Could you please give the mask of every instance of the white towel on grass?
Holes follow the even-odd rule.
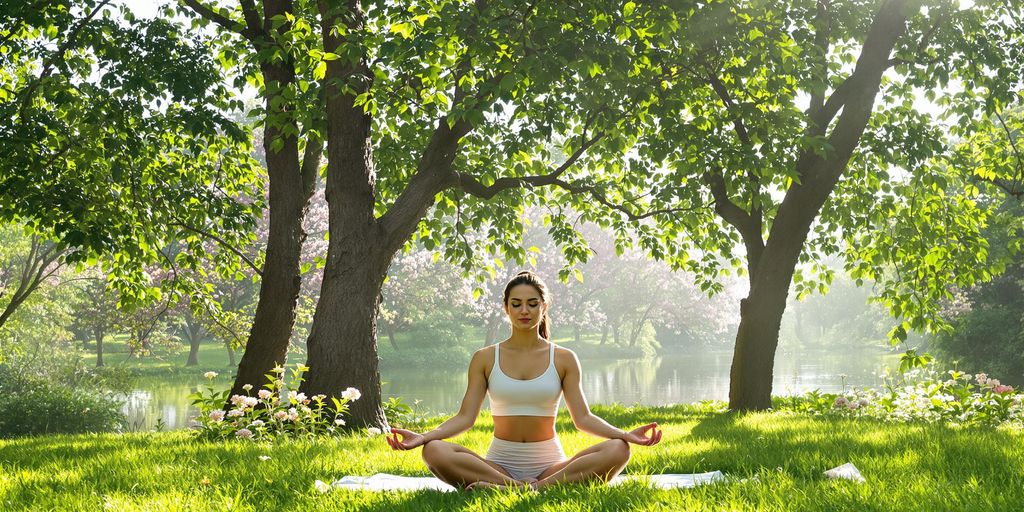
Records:
[[[456,490],[455,488],[434,477],[412,477],[381,473],[371,476],[346,476],[329,484],[318,479],[313,486],[322,493],[335,489],[346,489],[380,491],[399,490],[408,491],[428,489],[446,492]],[[648,481],[653,486],[665,489],[678,488],[689,488],[725,479],[724,475],[719,470],[705,473],[689,474],[626,475],[615,477],[609,484],[614,485],[634,480]]]

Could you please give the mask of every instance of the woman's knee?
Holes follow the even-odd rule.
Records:
[[[443,455],[444,452],[448,451],[448,447],[445,442],[438,440],[432,440],[423,445],[421,454],[423,458],[428,464],[432,462],[437,461],[439,457]]]
[[[624,463],[630,459],[631,454],[631,450],[628,442],[620,439],[610,440],[608,449],[615,459],[617,461]]]

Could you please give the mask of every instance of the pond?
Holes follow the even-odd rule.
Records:
[[[583,369],[582,384],[589,404],[621,403],[627,405],[663,405],[694,402],[708,399],[727,400],[732,351],[716,351],[685,355],[672,355],[640,360],[580,359]],[[773,395],[790,395],[818,389],[824,392],[838,392],[845,386],[880,386],[885,369],[898,367],[898,355],[874,349],[837,351],[804,351],[797,353],[779,353],[776,358],[773,386]],[[130,430],[171,429],[184,428],[189,418],[196,414],[188,397],[200,386],[206,387],[208,381],[201,377],[180,377],[178,381],[146,378],[139,381],[138,388],[128,395],[124,407]],[[382,371],[383,397],[398,396],[422,413],[450,414],[457,411],[465,389],[467,377],[464,369],[440,373],[424,370],[393,369]]]

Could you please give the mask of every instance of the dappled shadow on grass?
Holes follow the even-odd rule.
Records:
[[[1024,452],[1020,449],[1024,433],[986,428],[962,428],[939,424],[896,424],[868,418],[846,419],[777,413],[723,414],[701,420],[691,431],[692,441],[711,441],[704,450],[664,462],[669,469],[685,467],[697,458],[729,474],[750,475],[762,468],[780,468],[797,477],[812,480],[824,480],[823,471],[847,462],[853,462],[868,479],[879,473],[903,472],[920,475],[940,482],[961,480],[972,476],[998,482],[1019,482],[1024,480]]]
[[[0,445],[0,503],[7,501],[32,509],[63,508],[93,510],[112,497],[128,503],[121,509],[179,499],[184,503],[207,503],[206,509],[221,510],[228,499],[260,511],[280,508],[340,510],[591,510],[821,508],[823,503],[836,509],[883,510],[909,501],[917,509],[1014,509],[1024,486],[1024,431],[1008,429],[959,428],[942,425],[885,423],[877,420],[816,417],[784,412],[740,414],[706,412],[690,407],[625,407],[613,405],[593,408],[597,414],[618,427],[629,428],[655,420],[666,432],[662,443],[653,447],[635,447],[626,474],[693,473],[717,470],[734,477],[758,477],[745,485],[735,481],[683,491],[652,491],[633,483],[616,487],[578,485],[550,488],[538,493],[480,491],[476,493],[384,493],[337,491],[321,495],[312,489],[314,479],[329,481],[345,475],[370,475],[381,472],[412,476],[427,476],[419,451],[394,452],[380,438],[352,437],[314,442],[281,443],[271,446],[234,441],[219,444],[191,439],[187,433],[74,436],[46,436],[7,441]],[[869,481],[864,485],[826,481],[822,471],[852,461]],[[567,450],[583,447],[601,440],[577,432],[564,412],[556,421]],[[491,419],[485,416],[470,433],[454,441],[484,452],[492,432]]]
[[[381,512],[393,512],[397,510],[442,510],[446,511],[469,510],[504,510],[520,512],[531,512],[539,510],[621,511],[662,509],[675,511],[673,495],[666,493],[658,493],[639,483],[625,484],[613,487],[598,483],[592,483],[551,486],[539,491],[515,490],[491,490],[444,492],[431,491],[395,492],[342,491],[325,494],[323,499],[343,501],[350,505],[345,508]]]

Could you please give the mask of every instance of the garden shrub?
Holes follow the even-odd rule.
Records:
[[[75,387],[64,381],[52,382],[38,376],[17,372],[7,364],[0,364],[0,414],[0,437],[12,437],[41,434],[103,432],[121,430],[125,420],[120,403],[111,392],[91,387]]]

